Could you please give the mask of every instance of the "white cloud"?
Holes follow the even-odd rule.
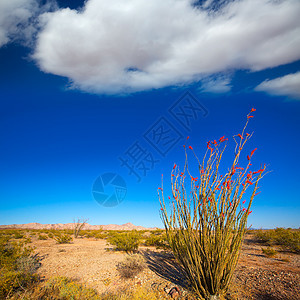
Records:
[[[231,78],[229,77],[221,75],[220,75],[218,76],[212,76],[201,80],[201,86],[199,90],[202,92],[214,93],[218,94],[223,93],[225,93],[231,90],[231,84],[230,86]]]
[[[193,0],[88,0],[84,8],[80,11],[64,9],[42,15],[41,20],[43,28],[38,37],[34,57],[43,71],[62,76],[68,77],[75,87],[92,93],[126,93],[197,81],[213,74],[236,69],[247,69],[255,71],[288,63],[300,59],[300,0],[244,0],[224,2],[221,8],[213,11],[209,10],[212,1],[207,2],[205,7],[193,7]]]
[[[23,34],[28,35],[32,29],[31,27],[27,27],[29,24],[28,25],[29,20],[33,15],[36,11],[38,6],[37,2],[34,0],[1,0],[0,3],[0,47],[19,37]],[[28,28],[24,32],[24,27]]]
[[[46,11],[54,10],[57,6],[53,0],[48,0],[45,4],[41,5],[39,0],[0,0],[0,48],[10,42],[17,40],[27,45],[31,45],[33,41],[33,36],[38,30],[35,18],[40,14]]]
[[[300,72],[295,73],[287,75],[271,80],[267,80],[263,82],[254,89],[257,91],[261,91],[266,92],[273,95],[284,96],[288,96],[292,98],[300,99]]]

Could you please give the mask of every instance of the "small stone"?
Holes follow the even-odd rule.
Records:
[[[180,295],[180,291],[178,287],[176,286],[172,288],[171,288],[168,294],[170,295],[172,299],[177,299]]]

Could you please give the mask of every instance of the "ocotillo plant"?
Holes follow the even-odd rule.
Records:
[[[175,164],[171,173],[171,181],[172,195],[167,197],[171,203],[170,215],[166,206],[163,186],[157,189],[161,205],[161,215],[166,231],[169,243],[173,253],[181,265],[189,284],[197,296],[201,299],[219,299],[227,292],[239,255],[242,242],[246,229],[248,216],[251,212],[252,201],[257,194],[259,180],[265,175],[266,165],[256,171],[251,171],[251,160],[257,148],[247,155],[247,162],[243,169],[238,164],[243,148],[252,135],[245,131],[255,109],[253,108],[247,116],[247,120],[242,132],[233,137],[236,144],[235,153],[232,164],[224,175],[220,174],[222,158],[227,145],[227,140],[224,136],[217,140],[207,142],[207,151],[203,158],[200,162],[192,147],[185,145],[185,164],[182,172]],[[192,177],[188,162],[188,152],[192,153],[195,157],[198,165],[199,173],[198,177]],[[244,197],[248,188],[252,188],[247,206]]]

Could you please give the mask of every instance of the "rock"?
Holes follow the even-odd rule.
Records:
[[[172,287],[169,292],[168,294],[170,295],[172,299],[177,299],[180,295],[181,294],[179,289],[176,285],[175,287]]]

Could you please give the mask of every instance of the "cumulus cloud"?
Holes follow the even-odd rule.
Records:
[[[288,96],[292,98],[299,99],[300,101],[300,72],[296,72],[298,73],[291,74],[271,80],[267,80],[263,82],[254,89],[257,91],[261,91],[266,92],[273,95],[284,96]]]
[[[237,69],[246,69],[255,71],[288,63],[300,59],[300,0],[255,0],[223,1],[221,6],[212,5],[215,1],[206,1],[203,6],[194,5],[195,0],[88,0],[80,11],[63,9],[41,15],[41,23],[43,30],[39,33],[34,56],[42,71],[70,78],[72,86],[92,93],[127,93],[198,81],[214,74]],[[229,86],[226,82],[223,87]]]

